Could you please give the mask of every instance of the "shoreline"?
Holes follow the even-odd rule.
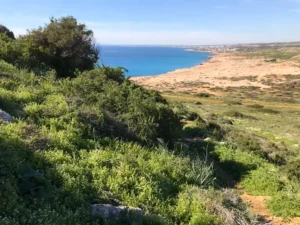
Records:
[[[242,87],[247,88],[251,87],[261,89],[271,88],[270,81],[270,76],[275,76],[271,81],[274,84],[279,84],[285,80],[285,75],[295,75],[300,74],[300,67],[293,62],[289,61],[279,61],[276,63],[272,63],[265,61],[265,58],[253,58],[242,55],[235,52],[209,52],[215,55],[212,56],[205,62],[189,68],[183,68],[168,72],[168,73],[151,76],[145,76],[131,77],[130,79],[137,84],[146,88],[154,89],[160,91],[171,91],[182,92],[187,91],[193,93],[197,93],[202,91],[211,92],[214,90],[221,89]]]
[[[178,71],[179,70],[191,69],[198,66],[205,65],[203,64],[207,63],[219,54],[221,54],[222,53],[217,53],[216,51],[216,53],[209,51],[197,51],[192,49],[188,50],[190,49],[185,49],[185,51],[192,51],[197,52],[210,53],[214,55],[210,56],[207,56],[207,60],[205,62],[201,62],[193,66],[189,67],[177,68],[179,69],[172,70],[166,73],[159,74],[155,75],[148,75],[136,76],[130,77],[130,80],[135,80],[143,78],[147,78],[161,76]]]
[[[216,55],[221,53],[219,51],[209,50],[204,50],[198,49],[188,48],[184,50],[186,51],[193,52],[197,52],[210,53]]]

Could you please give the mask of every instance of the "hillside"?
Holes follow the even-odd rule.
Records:
[[[168,101],[198,114],[206,121],[216,123],[220,126],[219,138],[210,142],[210,147],[208,151],[213,159],[219,174],[219,179],[232,180],[228,185],[237,189],[243,199],[250,204],[252,211],[261,215],[275,225],[284,224],[294,225],[299,223],[300,219],[299,208],[300,210],[299,175],[299,129],[300,92],[299,85],[299,61],[295,55],[299,55],[299,47],[274,49],[267,45],[262,49],[251,48],[236,52],[220,53],[208,62],[192,68],[175,71],[164,75],[142,78],[133,78],[135,82],[147,88],[153,88],[161,92]],[[212,137],[202,130],[199,124],[188,123],[182,130],[190,135],[186,140],[191,141],[199,146],[199,141]],[[219,171],[226,170],[225,174]]]
[[[36,220],[41,224],[103,224],[100,218],[92,216],[91,205],[98,204],[124,205],[141,208],[144,224],[219,224],[224,213],[240,212],[244,215],[246,208],[237,195],[233,191],[212,189],[217,185],[212,164],[203,158],[204,152],[200,149],[190,155],[188,148],[180,145],[180,135],[175,144],[173,136],[179,124],[179,116],[190,115],[186,112],[178,112],[157,93],[140,88],[124,78],[118,69],[105,68],[84,72],[74,79],[54,80],[51,72],[42,77],[18,69],[2,61],[0,65],[0,108],[14,117],[11,121],[2,120],[0,127],[1,163],[1,224],[36,224]],[[172,148],[157,143],[157,139],[169,144]],[[126,219],[119,224],[132,224]],[[251,221],[246,215],[240,219]]]
[[[269,220],[275,216],[279,224],[294,224],[298,221],[300,204],[299,190],[299,141],[297,132],[299,127],[297,95],[293,96],[295,102],[281,104],[278,99],[269,100],[267,95],[263,95],[260,104],[245,98],[235,99],[230,91],[229,95],[214,96],[207,93],[160,92],[139,86],[124,76],[125,68],[112,68],[97,64],[99,52],[93,41],[93,33],[71,16],[58,19],[51,19],[50,23],[15,39],[7,35],[9,29],[0,34],[0,222],[4,225],[33,225],[38,224],[61,225],[85,224],[102,225],[158,225],[162,224],[179,225],[257,225],[270,224]],[[249,200],[263,199],[261,210],[255,209]],[[240,96],[250,95],[249,90],[242,88]],[[269,215],[262,214],[262,209],[267,211]]]

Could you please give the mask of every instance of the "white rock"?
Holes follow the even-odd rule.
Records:
[[[210,142],[211,140],[211,138],[207,137],[209,138],[206,138],[202,141],[206,142]]]
[[[125,206],[115,206],[108,204],[93,204],[92,206],[91,204],[92,211],[92,215],[97,216],[99,216],[106,220],[112,219],[118,221],[121,217],[129,219],[131,224],[134,225],[142,225],[143,223],[143,212],[140,208],[136,208]]]
[[[4,111],[0,109],[0,123],[1,121],[4,122],[11,122],[12,120],[12,116]]]

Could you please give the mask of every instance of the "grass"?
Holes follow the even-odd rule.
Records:
[[[257,120],[256,118],[252,116],[246,115],[237,111],[229,111],[223,114],[226,116],[235,118],[248,119]]]
[[[242,95],[237,95],[234,101],[239,102],[240,100],[243,104],[227,104],[232,100],[224,96],[218,97],[218,102],[212,102],[202,101],[201,107],[194,104],[195,99],[191,100],[187,98],[181,100],[181,104],[200,115],[203,119],[208,120],[220,121],[225,116],[233,119],[233,124],[222,124],[221,127],[224,132],[220,141],[215,139],[214,145],[209,148],[210,155],[216,162],[218,169],[216,172],[220,185],[228,185],[228,180],[232,179],[234,184],[238,184],[243,190],[249,194],[261,196],[271,196],[272,198],[267,205],[271,212],[276,216],[281,216],[285,218],[299,216],[297,208],[299,208],[299,179],[297,174],[299,153],[298,148],[300,144],[299,139],[300,138],[298,130],[300,122],[298,118],[298,111],[284,108],[286,105],[293,106],[297,106],[295,103],[271,102],[264,100],[266,96],[265,92],[260,93],[260,101],[246,102],[245,105],[243,97],[248,91],[243,89],[234,89],[233,91],[238,91]],[[271,108],[272,103],[282,107],[283,108]],[[176,102],[176,99],[170,97],[171,102]],[[247,119],[248,116],[256,120]],[[193,130],[197,130],[196,126]]]
[[[281,113],[277,110],[276,110],[269,108],[256,108],[257,111],[262,113],[271,114],[278,114]]]
[[[299,213],[300,203],[300,199],[298,195],[292,195],[280,192],[273,196],[272,200],[268,201],[267,204],[269,209],[277,216],[284,217],[284,218],[293,217],[300,217],[300,211]]]
[[[276,63],[276,60],[289,60],[294,57],[300,54],[300,52],[297,51],[293,52],[289,52],[282,50],[277,50],[273,49],[275,50],[261,50],[250,52],[248,52],[240,53],[244,56],[252,58],[261,57],[262,57],[266,58],[269,62],[274,63]]]

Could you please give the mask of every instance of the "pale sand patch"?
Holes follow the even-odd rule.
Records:
[[[273,82],[281,83],[284,75],[295,75],[300,74],[300,64],[293,61],[277,61],[276,63],[266,62],[264,58],[252,58],[241,56],[235,53],[220,53],[205,63],[192,67],[193,68],[180,69],[161,75],[145,77],[136,77],[130,78],[135,82],[140,85],[148,88],[152,88],[157,90],[192,91],[197,92],[216,87],[224,88],[229,87],[240,87],[244,86],[246,87],[253,86],[261,88],[271,88],[261,81],[269,75],[278,75]]]

